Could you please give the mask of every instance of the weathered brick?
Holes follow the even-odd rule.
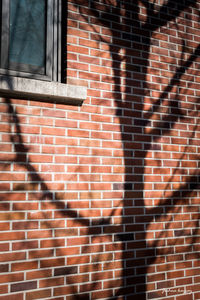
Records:
[[[37,281],[29,281],[27,282],[26,282],[14,284],[11,285],[11,292],[15,292],[19,291],[28,290],[36,289],[37,287]]]

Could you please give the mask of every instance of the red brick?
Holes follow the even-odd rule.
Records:
[[[30,250],[28,255],[29,259],[38,258],[38,259],[44,257],[52,257],[53,255],[53,249],[48,249],[46,250],[40,249],[36,250]]]
[[[13,261],[20,260],[24,260],[26,257],[26,253],[24,252],[10,252],[8,253],[0,254],[0,262]]]
[[[43,268],[53,267],[60,266],[64,265],[64,258],[56,258],[54,259],[46,259],[40,260],[40,267]]]
[[[9,248],[9,243],[1,243],[0,246],[0,250],[1,248],[0,252],[8,251],[10,247]]]
[[[7,222],[3,222],[1,223],[0,224],[0,230],[3,231],[5,230],[6,231],[10,229],[10,224]]]
[[[52,231],[50,230],[37,230],[33,231],[29,231],[28,234],[28,239],[35,239],[39,238],[40,239],[52,237]]]
[[[26,277],[27,275],[27,280],[35,279],[44,278],[51,277],[52,275],[52,270],[50,269],[44,269],[46,270],[41,270],[33,271],[35,270],[31,271],[28,271]]]
[[[0,299],[3,300],[23,300],[24,298],[23,297],[23,293],[19,293],[12,295],[12,294],[8,296],[0,296]]]
[[[12,262],[11,269],[13,271],[18,271],[29,270],[38,268],[38,261],[27,261],[29,262],[13,263]]]
[[[7,294],[8,292],[8,285],[1,285],[0,294]]]
[[[10,231],[12,232],[1,232],[0,235],[0,240],[3,241],[17,240],[21,240],[25,239],[25,233],[23,232],[16,232]]]
[[[68,257],[67,260],[68,265],[76,265],[89,263],[90,259],[90,257],[88,256],[81,256],[79,257]]]
[[[19,273],[11,273],[7,275],[8,274],[2,275],[0,275],[0,283],[5,283],[12,282],[23,281],[24,279],[24,273],[25,272],[21,273],[17,272]]]
[[[27,300],[38,299],[42,299],[49,298],[51,295],[51,291],[50,289],[46,289],[46,290],[37,291],[26,293],[26,298]]]
[[[76,130],[68,129],[68,136],[78,137],[87,138],[89,137],[89,132],[84,130]]]
[[[95,282],[97,283],[92,283],[84,284],[80,286],[80,292],[92,291],[93,290],[98,290],[102,288],[102,283],[100,282]]]
[[[51,286],[55,286],[64,285],[64,277],[61,277],[57,278],[53,278],[40,280],[39,284],[39,288],[49,287]]]
[[[59,287],[54,289],[54,296],[64,295],[75,294],[78,292],[77,286],[69,287],[71,286],[67,286],[63,287]]]

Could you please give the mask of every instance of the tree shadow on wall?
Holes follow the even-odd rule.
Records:
[[[187,59],[180,59],[180,64],[176,66],[174,74],[154,101],[147,103],[150,109],[146,109],[144,100],[152,89],[147,79],[149,65],[150,49],[152,42],[152,35],[159,28],[164,27],[167,23],[176,19],[181,11],[195,5],[196,1],[169,1],[156,10],[155,4],[145,1],[140,1],[146,12],[146,18],[144,22],[139,19],[139,1],[124,2],[118,1],[115,7],[105,0],[104,11],[99,15],[98,1],[90,1],[90,8],[93,15],[102,24],[109,29],[112,35],[113,41],[109,46],[110,53],[112,58],[114,78],[114,97],[117,110],[116,114],[120,121],[124,155],[125,171],[126,176],[124,186],[123,213],[122,218],[123,232],[118,234],[111,221],[116,209],[106,218],[100,219],[95,223],[88,219],[77,215],[77,211],[68,206],[51,190],[34,167],[28,157],[29,150],[23,141],[19,118],[10,99],[5,99],[10,117],[10,123],[14,124],[15,128],[10,140],[14,146],[16,163],[23,163],[30,176],[30,181],[34,184],[40,183],[41,193],[39,200],[50,200],[56,209],[60,211],[62,217],[76,219],[83,226],[87,227],[87,235],[96,236],[101,233],[95,230],[101,226],[105,228],[110,226],[115,242],[121,241],[123,252],[123,283],[121,287],[115,287],[116,293],[110,297],[116,299],[121,296],[131,300],[133,295],[137,295],[137,299],[147,299],[147,282],[153,282],[153,275],[148,275],[148,273],[162,272],[167,270],[155,270],[154,263],[167,265],[166,254],[174,255],[178,253],[178,246],[174,252],[170,252],[170,244],[165,243],[166,239],[165,232],[174,231],[174,239],[170,240],[173,246],[180,245],[181,239],[185,234],[185,228],[174,228],[177,215],[192,204],[191,198],[198,195],[196,191],[199,187],[199,171],[197,167],[185,175],[181,169],[184,160],[195,137],[195,131],[199,128],[199,124],[190,124],[185,112],[180,105],[180,97],[181,81],[197,58],[200,51],[200,45],[192,53],[187,55]],[[162,138],[167,141],[180,120],[192,128],[188,136],[191,144],[184,146],[171,175],[164,187],[164,193],[151,204],[151,198],[155,198],[152,193],[146,204],[146,187],[142,177],[147,174],[147,165],[149,152],[155,151],[156,155],[162,150],[161,146]],[[199,256],[194,247],[198,235],[199,215],[197,206],[193,206],[196,213],[188,239],[188,243],[184,252],[187,253],[193,250],[195,256]],[[163,288],[170,288],[170,278],[161,277],[161,285],[156,287],[163,294]],[[158,224],[157,236],[148,238],[155,224]],[[176,176],[184,178],[183,182],[172,188]],[[113,27],[115,23],[121,26],[119,31],[123,32],[122,39],[118,39],[118,31]],[[162,166],[159,166],[159,156],[151,159],[158,161],[157,170],[159,176],[162,171]],[[189,113],[191,117],[198,115],[198,110],[193,109]],[[183,41],[182,52],[182,58],[186,55],[185,43]],[[74,296],[78,299],[86,299],[90,296],[86,294],[82,296]],[[121,92],[121,82],[123,78],[125,90]],[[98,277],[91,287],[91,291],[98,282]],[[114,184],[114,188],[119,190],[121,185]],[[121,68],[122,62],[125,67],[121,75]],[[119,20],[123,11],[123,23]],[[55,239],[54,248],[59,247]],[[11,90],[13,83],[8,83]],[[125,50],[121,56],[121,49]],[[83,252],[87,252],[87,245]],[[153,297],[159,297],[159,293]],[[197,154],[194,159],[198,160]],[[111,28],[111,18],[113,23]],[[158,182],[154,182],[155,187]],[[164,297],[168,295],[160,294]]]
[[[200,181],[199,174],[199,154],[191,155],[198,143],[194,141],[196,136],[195,132],[199,129],[199,120],[195,125],[190,117],[198,118],[198,97],[190,99],[192,82],[197,74],[192,71],[193,63],[197,60],[200,53],[200,44],[194,49],[187,46],[188,32],[181,32],[180,58],[174,64],[173,60],[175,51],[169,48],[165,56],[170,56],[169,61],[165,58],[155,66],[150,62],[153,47],[159,48],[159,38],[163,48],[168,47],[162,35],[168,29],[167,25],[173,22],[173,28],[178,37],[179,27],[176,20],[184,10],[185,12],[185,24],[190,26],[190,18],[187,14],[191,7],[195,7],[196,1],[169,0],[160,6],[154,2],[145,0],[124,2],[104,0],[101,4],[97,1],[90,1],[90,8],[94,18],[93,23],[107,27],[112,38],[112,43],[108,43],[103,37],[98,35],[99,41],[108,44],[112,65],[114,85],[113,98],[115,99],[116,113],[120,121],[124,155],[125,170],[123,224],[125,232],[115,235],[115,241],[121,241],[123,246],[123,262],[124,266],[123,277],[124,282],[122,287],[116,292],[115,297],[129,295],[126,299],[132,299],[132,294],[137,295],[138,299],[145,299],[149,297],[166,297],[171,294],[166,289],[174,287],[170,276],[166,278],[164,272],[169,270],[169,261],[167,255],[174,255],[179,254],[183,261],[194,250],[194,258],[200,258],[194,245],[198,242],[199,224],[198,202],[191,199],[197,197]],[[181,220],[181,213],[190,211],[191,203],[195,213],[192,220],[186,220],[180,228],[176,228],[177,222]],[[160,162],[163,157],[161,151],[169,151],[166,156],[175,151],[172,145],[180,142],[180,155],[174,153],[169,159],[165,158],[167,165],[161,166]],[[177,131],[182,129],[188,132],[182,138],[188,138],[188,142],[175,140]],[[195,168],[187,172],[185,160],[189,159],[196,160]],[[187,244],[184,249],[179,247],[188,233]],[[172,167],[173,172],[168,178],[164,171],[168,172],[167,167]],[[157,289],[158,293],[150,292],[147,297],[147,283],[149,287],[149,291]],[[161,272],[156,279],[161,283],[155,286],[156,272]],[[121,185],[114,184],[114,189],[121,189]],[[185,107],[181,107],[181,101],[188,102]],[[165,63],[172,66],[170,70],[165,68]],[[153,176],[157,176],[157,180],[152,185]],[[160,176],[164,176],[166,182],[161,182]],[[105,82],[109,82],[110,78],[104,77]],[[171,78],[162,82],[162,77]],[[152,60],[157,60],[158,56],[154,55]],[[157,41],[154,36],[157,31],[158,36]],[[187,87],[183,85],[183,80],[187,83]],[[174,43],[180,42],[174,38]],[[155,236],[151,234],[156,229]],[[147,78],[151,74],[151,81]],[[157,81],[152,80],[154,75]],[[160,83],[162,90],[158,89]],[[175,271],[171,265],[170,270]],[[184,125],[178,125],[179,121]],[[156,270],[155,264],[159,264]],[[191,226],[191,230],[186,229]],[[162,69],[158,72],[158,68]]]
[[[12,192],[22,192],[24,191],[34,195],[34,199],[43,203],[43,208],[41,210],[39,219],[44,220],[46,229],[57,229],[52,227],[52,218],[48,213],[50,203],[51,205],[51,209],[59,213],[60,219],[67,219],[75,220],[76,226],[79,224],[82,229],[86,228],[85,236],[90,236],[92,240],[98,239],[98,235],[101,235],[101,228],[107,228],[107,226],[111,225],[111,219],[114,211],[106,218],[98,219],[98,220],[82,216],[70,204],[68,200],[66,205],[66,199],[59,196],[59,193],[50,189],[49,185],[42,177],[29,158],[29,148],[27,142],[23,140],[24,135],[22,129],[21,120],[15,109],[15,105],[13,103],[13,99],[8,98],[4,98],[4,101],[7,107],[7,112],[9,116],[9,124],[14,128],[9,132],[10,141],[14,147],[13,153],[16,155],[9,160],[8,158],[1,160],[1,170],[5,171],[7,167],[13,164],[18,166],[27,173],[28,182],[16,183]],[[90,294],[86,291],[82,291],[81,295],[77,294],[77,289],[73,281],[73,276],[78,273],[76,265],[79,265],[80,256],[74,262],[73,266],[63,266],[54,268],[53,277],[62,276],[66,277],[66,283],[71,289],[65,292],[74,295],[74,299],[90,299]],[[39,265],[41,266],[41,274],[46,266],[44,260],[42,261],[39,257],[40,248],[31,252],[32,248],[29,248],[30,240],[28,237],[23,242],[23,249],[28,249],[29,253],[29,260],[37,260]],[[57,239],[52,236],[52,248],[49,252],[49,259],[54,258],[54,252],[51,250],[54,249],[59,252],[58,256],[66,256],[64,249],[62,253],[63,244]],[[26,220],[19,219],[19,224],[22,220],[23,226],[23,230],[29,230],[33,228],[30,224],[35,221],[34,214],[32,219],[29,215]],[[5,194],[0,194],[1,208],[8,212],[7,203],[8,200],[12,201],[12,197],[7,198]],[[2,75],[1,80],[5,80],[10,90],[13,90],[13,86],[12,79]],[[83,243],[81,254],[91,253],[91,248]],[[104,251],[101,244],[99,250],[96,256],[96,262],[100,261],[100,257]],[[93,291],[98,283],[98,279],[90,285],[90,290]],[[89,272],[89,266],[88,264],[84,266],[84,273]],[[21,203],[17,208],[18,202],[15,205],[15,210],[21,210]],[[23,221],[29,222],[26,225]],[[22,229],[20,225],[18,229]],[[39,228],[35,228],[36,232]],[[10,217],[12,219],[12,213]]]

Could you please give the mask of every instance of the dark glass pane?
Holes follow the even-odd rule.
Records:
[[[32,65],[38,67],[45,67],[46,41],[46,15],[45,11],[46,9],[45,0],[10,0],[10,28],[9,51],[9,60],[12,66],[12,62],[15,63]]]

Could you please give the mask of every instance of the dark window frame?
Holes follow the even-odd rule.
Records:
[[[0,0],[0,12],[2,17],[1,30],[0,53],[0,74],[21,77],[50,81],[56,81],[61,82],[61,15],[62,9],[61,4],[62,0],[46,0],[47,5],[46,6],[46,52],[45,67],[44,74],[41,74],[41,68],[31,68],[30,65],[23,65],[21,64],[19,69],[13,70],[8,66],[8,60],[9,38],[9,6],[10,0]]]

